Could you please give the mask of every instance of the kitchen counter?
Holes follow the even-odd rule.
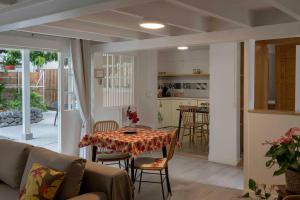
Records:
[[[191,100],[198,100],[200,99],[207,100],[210,98],[206,97],[159,97],[156,99],[163,100],[163,99],[170,100],[186,100],[184,99]]]

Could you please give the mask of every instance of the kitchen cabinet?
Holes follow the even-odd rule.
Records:
[[[179,111],[176,109],[179,109],[180,105],[199,106],[203,103],[208,103],[208,99],[204,99],[178,98],[174,98],[170,97],[172,98],[160,98],[158,99],[159,121],[159,128],[173,126],[173,127],[177,127],[178,126],[179,118]]]
[[[163,100],[158,100],[158,125],[159,128],[166,127],[170,126],[171,122],[171,118],[172,112],[171,114],[172,106],[169,101]]]

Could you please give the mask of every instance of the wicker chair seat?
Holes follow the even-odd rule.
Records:
[[[124,160],[130,158],[130,154],[129,153],[117,152],[98,152],[96,156],[97,161],[115,161]]]
[[[161,170],[165,168],[167,164],[167,158],[160,158],[144,157],[140,157],[136,159],[135,162],[134,168],[136,169],[149,170]]]

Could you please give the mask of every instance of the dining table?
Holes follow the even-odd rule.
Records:
[[[162,130],[158,130],[141,128],[123,128],[113,131],[99,132],[91,134],[86,134],[81,140],[79,144],[80,148],[89,146],[93,146],[92,161],[95,162],[96,160],[96,156],[97,148],[102,148],[119,152],[128,153],[132,156],[130,157],[131,161],[130,163],[131,177],[132,181],[135,182],[134,165],[134,161],[136,157],[143,153],[148,152],[162,150],[163,157],[167,157],[167,151],[166,146],[170,144],[172,136],[171,132]]]
[[[200,114],[203,113],[201,114],[205,114],[209,113],[209,108],[205,106],[201,106],[197,107],[196,105],[195,113],[194,114],[198,114],[196,113]],[[182,110],[179,108],[175,110],[179,111],[179,120],[178,127],[177,138],[179,139],[180,132],[182,120],[182,111],[184,110]],[[194,119],[192,120],[195,121],[196,116],[194,115],[193,116]]]

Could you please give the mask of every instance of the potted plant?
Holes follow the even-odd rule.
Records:
[[[265,184],[257,184],[253,179],[249,179],[248,183],[249,191],[242,196],[242,198],[250,199],[263,200],[276,200],[278,199],[277,188],[273,185],[269,186]]]
[[[31,51],[30,54],[30,62],[36,67],[36,71],[40,71],[40,70],[43,66],[49,62],[56,61],[58,60],[58,56],[57,53],[48,52],[36,51]]]
[[[265,143],[263,143],[271,146],[265,155],[266,157],[270,158],[266,163],[267,168],[271,168],[276,164],[280,167],[272,174],[276,177],[285,173],[286,182],[287,190],[296,194],[300,194],[300,135],[296,134],[300,129],[295,127],[288,130],[285,135],[279,138],[272,141],[268,141]]]
[[[5,70],[14,70],[16,66],[16,65],[20,64],[21,60],[21,52],[17,50],[8,50],[7,52],[2,55],[4,55],[2,59],[3,61],[3,65]]]

